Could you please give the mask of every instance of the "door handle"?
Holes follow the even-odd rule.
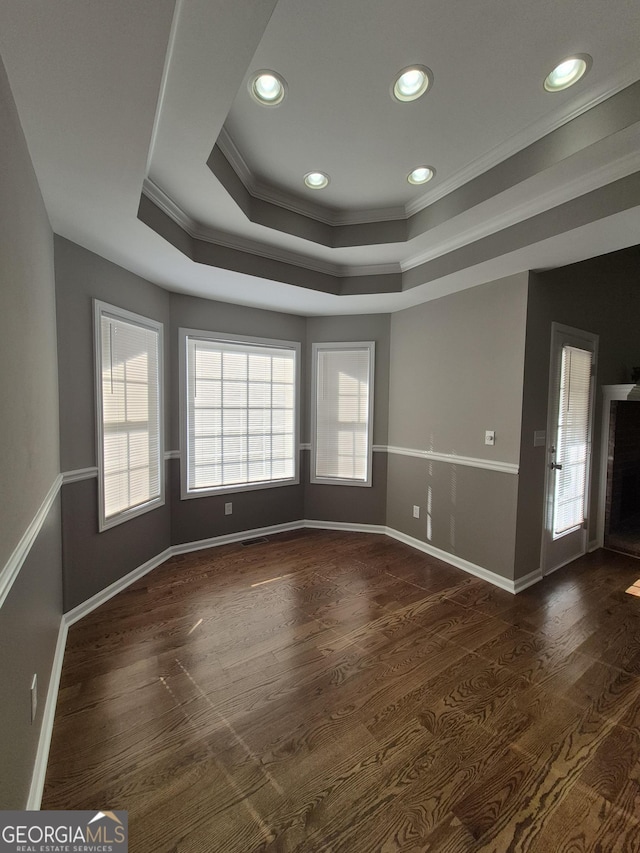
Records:
[[[550,469],[554,470],[562,470],[563,466],[564,465],[552,462],[549,465]]]

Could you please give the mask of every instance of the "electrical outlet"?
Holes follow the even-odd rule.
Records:
[[[420,516],[420,507],[417,505],[413,505],[413,517],[415,518],[419,518]]]
[[[34,674],[32,680],[30,692],[31,704],[31,723],[33,723],[36,717],[37,707],[37,674]]]
[[[495,431],[491,430],[485,430],[485,445],[491,446],[495,445]]]
[[[224,509],[225,515],[231,515],[232,513],[232,502],[226,502],[225,505]]]

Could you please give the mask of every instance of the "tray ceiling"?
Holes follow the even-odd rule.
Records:
[[[640,223],[640,6],[625,0],[565,0],[561,3],[512,1],[507,6],[499,0],[465,0],[457,4],[419,0],[323,0],[233,0],[143,0],[88,4],[82,0],[5,0],[0,9],[0,47],[54,231],[172,290],[299,313],[345,313],[394,310],[514,272],[561,265],[637,243]],[[542,80],[557,62],[574,53],[588,53],[594,61],[588,74],[570,90],[545,93]],[[433,85],[423,98],[403,105],[389,95],[395,74],[415,62],[433,70]],[[287,82],[286,98],[277,108],[258,105],[248,92],[252,74],[264,67],[279,72]],[[436,177],[423,188],[406,183],[408,171],[424,163],[436,168]],[[306,190],[302,176],[313,168],[328,172],[332,180],[324,191]]]

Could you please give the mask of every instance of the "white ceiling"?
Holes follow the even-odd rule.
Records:
[[[640,242],[640,193],[630,176],[640,171],[640,90],[627,88],[640,79],[640,5],[626,0],[509,0],[458,0],[418,0],[166,0],[4,0],[0,6],[0,48],[54,231],[169,289],[224,300],[299,313],[351,313],[394,310],[524,269],[555,267]],[[384,243],[377,236],[360,244],[336,249],[279,227],[280,213],[297,220],[301,213],[332,224],[408,218],[414,225],[410,239]],[[239,250],[221,267],[194,262],[137,217],[143,186],[146,195],[203,246],[230,247]],[[402,291],[349,296],[321,292],[309,284],[309,271],[332,277],[402,273]],[[252,223],[206,163],[216,142],[231,160],[245,187],[275,214]],[[590,73],[572,89],[551,96],[542,89],[542,79],[558,61],[573,53],[589,53],[594,60]],[[408,105],[394,102],[389,93],[395,72],[415,62],[433,69],[434,85],[424,98]],[[260,67],[276,69],[288,81],[287,99],[277,108],[260,107],[248,95],[247,80]],[[425,188],[410,187],[405,179],[409,169],[424,162],[436,167],[437,177]],[[317,167],[328,171],[333,181],[323,193],[303,190],[302,174]],[[261,277],[261,257],[281,262],[282,276],[273,265],[268,277]],[[489,182],[478,177],[493,168]]]

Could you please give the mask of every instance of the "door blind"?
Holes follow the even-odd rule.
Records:
[[[585,503],[587,488],[587,469],[589,454],[590,428],[589,420],[590,408],[592,352],[566,345],[562,348],[561,376],[556,461],[562,467],[555,470],[553,537],[556,538],[580,527],[585,521]]]

